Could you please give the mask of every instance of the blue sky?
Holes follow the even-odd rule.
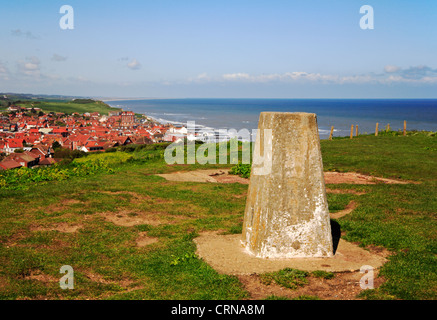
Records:
[[[437,1],[388,0],[380,1],[343,0],[339,1],[296,1],[288,0],[252,1],[168,0],[87,1],[32,1],[16,0],[1,3],[0,15],[0,91],[90,96],[183,98],[187,97],[260,98],[437,98]],[[68,4],[74,9],[74,30],[62,30],[59,25],[61,6]],[[359,23],[362,16],[359,11],[362,5],[371,5],[374,10],[374,30],[361,30]]]

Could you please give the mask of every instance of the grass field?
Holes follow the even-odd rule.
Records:
[[[121,109],[113,108],[101,101],[98,101],[83,99],[84,103],[80,100],[76,101],[62,100],[49,101],[45,100],[37,101],[24,101],[16,104],[22,107],[29,108],[33,107],[42,109],[45,113],[54,112],[61,112],[65,113],[70,114],[74,112],[81,114],[88,112],[90,113],[97,112],[103,115],[107,115],[109,111],[115,111]]]
[[[225,233],[241,233],[247,185],[185,182],[171,182],[153,174],[210,167],[220,167],[220,165],[166,165],[163,158],[163,150],[158,147],[150,147],[130,152],[128,156],[120,155],[120,159],[129,159],[121,163],[112,162],[115,173],[103,173],[46,183],[29,183],[24,190],[0,189],[0,299],[245,299],[251,297],[237,277],[219,274],[196,255],[193,239],[202,231],[219,230]],[[436,299],[437,278],[436,247],[437,139],[434,135],[419,133],[406,136],[360,136],[351,140],[339,138],[321,142],[325,171],[354,171],[384,177],[414,180],[420,184],[326,185],[330,188],[362,191],[366,194],[328,194],[330,211],[342,210],[352,199],[359,205],[352,213],[338,220],[345,240],[359,243],[364,247],[372,245],[381,246],[393,252],[379,274],[386,279],[381,286],[373,290],[365,290],[359,296],[364,299]],[[75,285],[73,290],[62,290],[59,285],[60,267],[68,264],[74,268]],[[283,273],[262,275],[263,279],[281,279],[291,277],[286,269]],[[303,279],[298,285],[306,286]],[[96,155],[104,160],[105,155]],[[292,271],[301,277],[301,273]]]

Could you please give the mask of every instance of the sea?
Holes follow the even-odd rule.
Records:
[[[404,121],[407,121],[407,130],[428,131],[437,131],[437,99],[214,99],[189,98],[185,99],[154,99],[105,101],[111,106],[138,113],[143,114],[161,123],[168,123],[187,126],[188,122],[195,122],[196,127],[211,130],[236,130],[247,129],[251,132],[258,127],[259,114],[264,111],[277,112],[301,112],[316,113],[320,139],[328,139],[332,125],[334,128],[333,137],[349,136],[352,125],[357,126],[360,134],[375,132],[376,123],[379,123],[379,130],[384,130],[389,123],[391,130],[403,130]]]

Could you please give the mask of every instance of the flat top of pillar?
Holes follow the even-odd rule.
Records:
[[[298,117],[316,117],[316,114],[314,113],[300,112],[272,112],[268,111],[266,112],[261,112],[261,115],[276,116],[281,116]]]

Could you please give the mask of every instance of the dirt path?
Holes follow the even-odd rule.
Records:
[[[211,169],[203,170],[187,171],[177,172],[166,174],[156,174],[170,181],[191,182],[201,182],[224,183],[237,183],[248,184],[249,180],[236,175],[232,175],[228,173],[230,168],[224,169]]]
[[[250,295],[249,299],[258,300],[264,299],[270,296],[285,297],[289,299],[297,298],[300,296],[314,296],[324,300],[358,300],[357,295],[362,291],[359,280],[363,277],[363,273],[357,271],[353,272],[341,272],[335,273],[334,279],[324,279],[311,276],[308,279],[308,284],[296,289],[288,289],[273,282],[269,285],[263,284],[258,274],[244,275],[237,275],[238,278]],[[374,288],[379,287],[384,281],[383,277],[378,277],[378,270],[374,270]]]
[[[357,206],[356,202],[352,200],[344,209],[334,213],[330,213],[330,217],[333,219],[337,219],[342,217],[352,212]]]
[[[249,180],[236,175],[232,175],[228,173],[230,169],[226,168],[224,169],[213,169],[177,172],[165,174],[157,174],[160,176],[170,181],[191,182],[201,182],[224,183],[237,183],[248,184]],[[403,184],[414,183],[410,181],[404,181],[392,179],[376,177],[352,172],[347,172],[343,173],[337,172],[324,172],[325,184],[375,184],[379,183],[392,184]]]

